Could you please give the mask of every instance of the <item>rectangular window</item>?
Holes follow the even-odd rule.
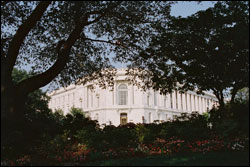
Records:
[[[170,93],[170,107],[173,108],[172,93]]]
[[[89,88],[87,86],[87,109],[89,106]]]
[[[149,120],[148,118],[150,124],[151,122],[151,113],[149,113]]]
[[[196,110],[196,97],[197,96],[193,95],[194,101],[194,110]]]
[[[112,92],[112,100],[114,106],[114,89]]]
[[[164,99],[164,108],[166,108],[166,100],[167,98],[165,94]]]
[[[158,92],[154,91],[154,105],[157,106],[157,93]]]
[[[132,86],[132,91],[131,89],[132,93],[132,104],[134,104],[134,86]]]
[[[149,93],[147,96],[147,104],[149,107],[150,98]]]
[[[181,103],[181,110],[183,110],[183,104],[182,93],[180,93]]]
[[[120,92],[119,105],[127,105],[127,98],[128,94],[127,96],[127,91],[120,91],[119,94]]]
[[[200,111],[200,107],[199,96],[197,96],[198,106],[197,112],[198,111]]]
[[[190,96],[190,111],[192,111],[192,104],[191,93]]]
[[[91,107],[93,107],[93,91],[91,91]]]
[[[186,105],[186,111],[188,111],[187,96],[187,93],[185,93],[185,97]]]
[[[97,97],[97,108],[99,108],[99,97]]]
[[[176,95],[178,95],[177,92],[178,91],[175,91],[176,97],[176,109],[178,109],[178,96]]]
[[[203,97],[201,97],[201,112],[203,112],[203,107],[204,109],[203,104]]]

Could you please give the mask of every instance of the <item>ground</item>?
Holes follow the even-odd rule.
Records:
[[[82,164],[80,165],[93,166],[218,166],[249,166],[249,152],[218,152],[216,153],[208,153],[204,154],[196,153],[181,154],[175,155],[164,155],[152,156],[137,158],[118,159],[112,160],[107,160],[103,161],[91,162],[86,164]]]

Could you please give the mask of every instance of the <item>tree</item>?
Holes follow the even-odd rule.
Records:
[[[159,23],[155,25],[159,33],[150,41],[150,45],[145,51],[141,52],[140,57],[136,56],[131,60],[133,63],[132,67],[138,66],[143,69],[147,68],[151,72],[146,75],[142,72],[141,79],[148,81],[148,85],[153,86],[158,89],[163,93],[170,92],[175,86],[178,81],[180,90],[192,90],[197,89],[198,93],[211,90],[219,100],[220,107],[224,108],[224,100],[227,90],[231,88],[231,102],[233,102],[236,94],[240,89],[249,85],[249,1],[220,1],[215,4],[215,6],[204,11],[200,11],[186,18],[174,17],[166,24]],[[148,76],[152,78],[144,78]],[[128,73],[134,73],[129,71]]]
[[[45,135],[52,136],[60,132],[61,128],[60,127],[62,122],[56,117],[48,107],[49,97],[43,92],[39,89],[29,94],[26,101],[24,105],[24,111],[23,115],[12,113],[8,113],[5,119],[1,123],[1,149],[5,157],[11,157],[20,156],[20,154],[29,151],[34,148],[43,141],[41,136]],[[27,78],[31,77],[36,74],[28,73],[25,71],[18,70],[14,67],[12,74],[13,82],[17,83]]]
[[[249,88],[247,87],[240,89],[235,96],[235,100],[236,102],[245,103],[249,103]]]
[[[53,2],[44,1],[40,2],[26,2],[28,1],[16,2],[6,1],[1,3],[1,100],[1,114],[4,119],[4,112],[13,112],[22,115],[24,101],[29,93],[34,91],[46,85],[52,81],[60,82],[60,84],[64,86],[77,81],[85,76],[85,82],[92,78],[87,76],[96,72],[92,79],[98,79],[103,82],[113,80],[112,73],[102,72],[99,70],[111,67],[108,56],[112,52],[116,54],[115,61],[122,61],[126,58],[137,53],[144,48],[148,40],[153,34],[155,30],[153,26],[155,21],[166,21],[169,15],[171,2],[158,2],[100,1],[88,1],[78,2],[74,1],[66,2],[57,1]],[[28,78],[14,85],[11,75],[14,67],[29,63],[33,65],[33,71],[38,74]]]

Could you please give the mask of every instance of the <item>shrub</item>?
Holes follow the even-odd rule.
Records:
[[[220,108],[218,109],[214,108],[209,112],[211,116],[209,120],[212,124],[213,129],[212,127],[214,133],[218,135],[222,134],[225,137],[244,135],[249,137],[249,101],[247,102],[241,103],[238,101],[234,102],[236,103],[230,104],[226,104],[224,108]]]
[[[162,124],[162,127],[160,132],[160,136],[166,140],[167,140],[173,137],[177,137],[181,139],[183,139],[187,141],[198,140],[208,138],[210,132],[208,127],[207,126],[208,122],[206,121],[206,117],[203,116],[196,112],[194,112],[190,114],[184,113],[180,115],[182,116],[177,116],[175,119],[170,122],[166,122]]]

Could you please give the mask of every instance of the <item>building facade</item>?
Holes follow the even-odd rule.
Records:
[[[127,82],[125,74],[125,69],[119,69],[116,76],[113,90],[109,89],[102,89],[97,86],[93,89],[90,88],[91,84],[81,85],[71,85],[66,88],[61,88],[48,94],[51,98],[48,106],[54,111],[57,109],[61,109],[66,115],[72,107],[82,108],[85,114],[93,120],[97,120],[100,125],[106,124],[107,125],[111,124],[116,126],[130,122],[137,123],[151,123],[156,120],[165,121],[172,118],[176,115],[180,115],[182,113],[190,113],[197,110],[199,113],[203,113],[211,109],[213,105],[217,105],[217,99],[213,94],[206,92],[205,95],[198,95],[194,92],[190,91],[183,93],[176,91],[166,95],[162,95],[152,89],[145,91],[139,90],[136,85],[135,87]]]

